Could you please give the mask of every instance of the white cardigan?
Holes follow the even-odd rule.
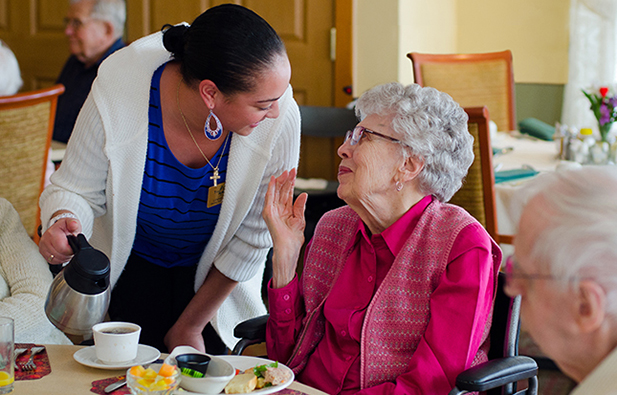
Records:
[[[44,303],[52,280],[52,276],[47,263],[40,254],[36,245],[29,237],[21,222],[18,214],[9,201],[0,197],[0,316],[14,318],[15,343],[61,344],[73,344],[62,332],[53,326],[46,316],[44,310]]]
[[[81,222],[84,233],[91,243],[110,257],[112,287],[116,283],[130,254],[135,236],[136,222],[147,150],[149,93],[152,75],[160,65],[170,60],[170,54],[162,46],[162,33],[156,33],[139,40],[112,55],[102,63],[91,91],[79,115],[61,166],[51,179],[52,184],[44,190],[40,200],[42,223],[46,226],[53,212],[64,209],[74,212]],[[271,239],[261,215],[269,177],[298,165],[300,138],[300,114],[290,86],[279,101],[280,117],[262,121],[249,136],[234,135],[231,142],[224,197],[217,225],[198,265],[194,287],[195,291],[201,286],[213,263],[227,277],[240,282],[221,306],[211,323],[228,347],[232,347],[237,339],[232,334],[235,325],[243,320],[266,313],[260,294],[262,274],[267,252],[271,245]]]

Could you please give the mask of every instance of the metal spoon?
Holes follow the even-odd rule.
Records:
[[[104,392],[106,393],[110,393],[117,389],[122,387],[123,386],[127,384],[126,379],[122,379],[105,387]]]

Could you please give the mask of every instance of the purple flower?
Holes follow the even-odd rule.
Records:
[[[609,102],[610,106],[614,108],[615,107],[617,106],[617,96],[612,96],[614,97],[609,98]]]
[[[602,103],[599,110],[600,110],[601,118],[600,116],[599,122],[601,126],[609,122],[610,118],[611,112],[605,103]]]

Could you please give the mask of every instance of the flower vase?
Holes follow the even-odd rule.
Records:
[[[603,165],[608,164],[610,157],[610,148],[609,144],[605,141],[597,141],[594,145],[590,147],[590,163],[598,165]]]
[[[612,127],[614,122],[607,122],[603,124],[599,124],[599,129],[601,137],[601,141],[604,142],[609,142],[608,139],[608,135]]]

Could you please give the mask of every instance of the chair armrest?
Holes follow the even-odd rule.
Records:
[[[260,340],[265,341],[266,333],[266,326],[269,315],[267,314],[247,320],[240,323],[234,328],[234,336],[239,338],[251,340]]]
[[[537,375],[537,364],[533,359],[525,356],[515,356],[491,360],[474,367],[466,370],[458,375],[456,381],[456,388],[462,390],[470,392],[483,391],[490,389],[499,387],[517,381],[531,378]]]
[[[269,315],[268,314],[257,317],[239,323],[234,329],[234,336],[241,339],[235,346],[232,351],[232,355],[241,355],[245,348],[250,345],[264,342],[266,338],[266,326]]]

